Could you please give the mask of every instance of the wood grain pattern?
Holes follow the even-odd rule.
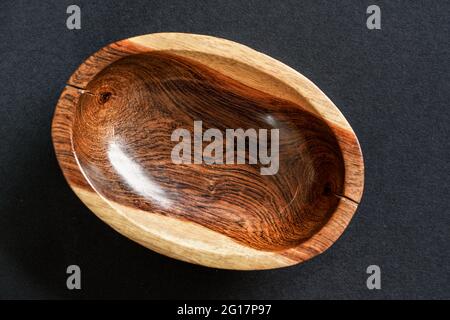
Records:
[[[72,76],[57,105],[52,128],[52,135],[57,156],[65,176],[72,188],[94,213],[124,235],[160,253],[183,260],[214,267],[237,269],[265,269],[291,265],[308,259],[328,248],[344,230],[355,211],[363,190],[363,163],[358,141],[347,121],[327,97],[307,79],[288,67],[273,59],[244,46],[225,40],[205,36],[166,33],[143,36],[117,42],[104,48],[86,60]],[[202,120],[204,129],[217,128],[223,131],[228,128],[280,129],[280,169],[275,176],[261,176],[258,165],[240,164],[229,165],[173,164],[169,155],[174,144],[170,139],[172,131],[180,127],[192,130],[193,120]]]

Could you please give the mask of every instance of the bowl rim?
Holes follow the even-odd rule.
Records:
[[[303,75],[279,61],[239,43],[211,36],[185,33],[154,33],[134,37],[114,42],[104,47],[85,60],[70,77],[57,103],[52,123],[52,140],[58,162],[69,185],[81,200],[101,219],[120,233],[152,250],[180,260],[216,268],[249,270],[278,268],[296,264],[307,260],[325,251],[340,237],[350,222],[360,202],[364,186],[364,162],[359,142],[353,130],[338,108],[318,87]],[[200,62],[207,55],[220,57],[223,59],[236,61],[275,79],[294,90],[295,94],[286,98],[291,99],[302,99],[302,105],[306,105],[309,110],[319,116],[328,124],[336,138],[341,149],[345,171],[344,176],[343,193],[335,210],[326,224],[313,236],[296,247],[274,252],[257,250],[238,243],[225,236],[194,223],[159,215],[154,213],[145,215],[139,210],[114,203],[100,195],[89,182],[79,165],[73,146],[72,131],[73,118],[79,97],[83,94],[88,83],[105,67],[123,57],[134,54],[147,53],[153,51],[167,51],[196,59]],[[217,62],[223,72],[239,81],[247,81],[221,65]],[[279,95],[283,93],[261,83],[252,83],[266,90],[275,90],[270,94]]]

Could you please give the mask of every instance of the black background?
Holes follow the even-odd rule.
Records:
[[[447,1],[103,1],[1,1],[0,9],[0,298],[272,298],[277,299],[320,298],[450,298],[449,131],[449,47],[450,5]],[[166,31],[188,32],[218,36],[242,43],[282,61],[310,78],[333,100],[347,118],[359,138],[365,159],[366,179],[363,200],[350,226],[336,244],[323,254],[303,264],[279,270],[250,272],[217,270],[180,262],[149,251],[116,233],[92,214],[69,189],[57,164],[51,143],[50,126],[55,105],[67,79],[85,58],[109,43],[135,35]],[[82,291],[66,290],[66,267],[72,264],[80,265],[82,272]],[[380,265],[382,273],[382,290],[369,291],[366,286],[366,267],[372,264]],[[380,5],[382,13],[382,30],[367,30],[366,25],[366,7],[371,4]],[[81,8],[82,30],[66,29],[66,9],[69,4],[78,4]]]

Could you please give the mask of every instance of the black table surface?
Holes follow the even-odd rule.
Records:
[[[450,119],[449,60],[450,3],[446,1],[320,1],[90,1],[1,1],[0,10],[0,298],[160,298],[313,299],[450,298],[449,127]],[[338,106],[352,126],[360,141],[365,159],[366,179],[363,200],[348,229],[332,248],[306,263],[278,270],[245,272],[211,269],[174,260],[145,249],[117,233],[103,223],[81,203],[65,182],[54,155],[50,133],[51,120],[57,100],[68,78],[83,60],[106,44],[135,35],[171,31],[213,35],[242,43],[282,61],[302,73],[318,85]],[[82,272],[82,289],[69,291],[66,287],[66,267],[73,264],[80,265]],[[66,29],[66,7],[75,3],[81,7],[81,30]],[[366,268],[373,264],[381,267],[382,290],[368,290]],[[372,3],[381,7],[381,30],[368,30],[366,9]]]

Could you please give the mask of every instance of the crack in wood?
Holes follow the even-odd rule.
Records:
[[[66,87],[70,87],[75,89],[81,93],[82,94],[86,94],[94,96],[98,96],[98,94],[95,94],[91,92],[88,90],[84,89],[84,88],[69,84],[66,84]]]
[[[342,199],[342,198],[350,201],[358,205],[359,205],[360,202],[357,201],[347,196],[335,193],[332,194],[337,197]]]

